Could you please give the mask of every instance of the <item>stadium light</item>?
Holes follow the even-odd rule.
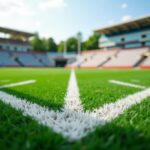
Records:
[[[67,41],[68,40],[64,41],[64,57],[67,56]]]
[[[78,56],[81,52],[81,47],[82,35],[80,31],[78,34],[77,32],[78,45]]]

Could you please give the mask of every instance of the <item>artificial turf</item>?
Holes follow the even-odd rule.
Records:
[[[30,117],[24,117],[21,112],[14,109],[9,106],[4,104],[0,100],[0,149],[20,149],[56,149],[81,149],[85,150],[98,149],[136,149],[140,150],[146,149],[150,149],[150,118],[149,120],[150,112],[150,98],[147,98],[145,101],[131,108],[110,123],[102,127],[98,126],[95,131],[91,133],[81,140],[74,142],[70,142],[60,135],[55,133],[50,129],[39,124]],[[26,80],[36,80],[37,82],[33,84],[3,89],[1,90],[32,102],[37,103],[42,106],[46,106],[50,109],[59,109],[63,107],[64,99],[66,92],[69,79],[70,71],[63,69],[41,69],[21,68],[13,69],[9,68],[0,69],[0,85],[8,84]],[[85,110],[91,110],[99,107],[107,103],[113,102],[130,94],[136,93],[138,91],[142,90],[129,87],[125,87],[107,82],[112,79],[142,85],[149,87],[150,85],[150,70],[76,70],[77,79],[80,92],[80,98]]]

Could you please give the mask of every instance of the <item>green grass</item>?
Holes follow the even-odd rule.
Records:
[[[44,149],[53,149],[55,150],[60,149],[64,150],[77,149],[87,150],[96,149],[125,149],[133,149],[137,150],[150,149],[150,104],[150,98],[147,98],[146,100],[128,110],[110,123],[102,127],[97,127],[95,131],[84,138],[76,142],[67,142],[69,141],[60,135],[55,133],[50,129],[44,126],[40,125],[30,117],[24,117],[20,111],[17,111],[9,106],[4,104],[0,100],[0,150],[11,149],[18,150],[35,149],[39,150]],[[48,107],[51,109],[59,109],[63,107],[64,99],[66,93],[70,72],[69,70],[61,69],[37,69],[21,68],[13,69],[10,68],[6,69],[0,69],[0,85],[35,79],[37,82],[33,84],[9,88],[1,90],[14,95],[20,98],[24,98],[39,105]],[[150,70],[77,70],[76,72],[78,84],[80,91],[81,100],[85,110],[91,110],[99,107],[107,103],[114,102],[123,97],[141,90],[129,87],[125,87],[117,85],[111,84],[108,81],[112,79],[123,81],[146,86],[146,87],[150,87]]]
[[[60,70],[52,69],[2,69],[0,75],[0,79],[2,80],[9,79],[10,84],[11,83],[20,82],[18,81],[32,80],[32,79],[36,80],[36,83],[27,85],[3,89],[3,91],[7,91],[5,92],[15,95],[20,98],[26,99],[32,102],[35,102],[43,106],[45,106],[45,105],[50,108],[57,109],[61,108],[63,105],[64,99],[66,92],[68,82],[70,74],[70,71],[68,70],[58,69]]]

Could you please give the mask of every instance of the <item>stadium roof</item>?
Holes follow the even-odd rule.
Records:
[[[35,35],[35,34],[22,31],[12,29],[3,27],[0,27],[0,32],[8,34],[13,34],[17,35],[15,34],[20,35],[26,37],[30,37]]]
[[[145,16],[134,20],[132,20],[125,22],[117,24],[111,26],[107,26],[107,27],[95,30],[95,32],[97,32],[101,34],[116,34],[122,32],[129,32],[137,29],[141,29],[146,27],[150,27],[150,14],[149,16]]]

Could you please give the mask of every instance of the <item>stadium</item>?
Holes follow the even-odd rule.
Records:
[[[38,150],[63,149],[67,150],[74,149],[88,150],[95,149],[111,149],[118,150],[123,149],[146,150],[150,149],[150,87],[150,15],[139,18],[93,30],[94,32],[99,37],[98,44],[99,49],[81,51],[79,46],[77,52],[52,52],[34,51],[30,41],[36,34],[5,27],[0,27],[0,62],[0,150],[10,149],[17,150],[39,149]]]

